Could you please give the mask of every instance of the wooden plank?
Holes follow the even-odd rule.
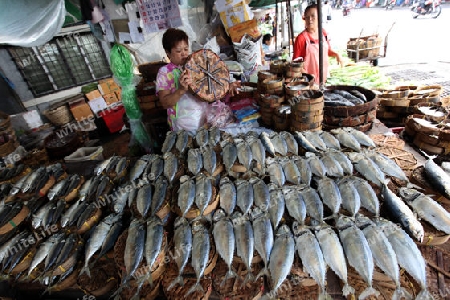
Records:
[[[441,295],[445,295],[446,294],[445,279],[444,274],[443,274],[440,272],[438,272],[438,288],[440,292]],[[436,256],[437,264],[440,269],[444,269],[444,265],[443,256],[442,252],[440,250],[436,250]]]

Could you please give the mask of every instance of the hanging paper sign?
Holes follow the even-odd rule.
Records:
[[[148,33],[156,32],[170,28],[178,27],[182,26],[182,22],[178,2],[177,0],[141,0],[137,1],[139,9],[140,16],[143,22],[145,32]]]

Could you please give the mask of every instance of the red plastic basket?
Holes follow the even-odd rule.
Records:
[[[120,131],[124,125],[123,118],[123,116],[125,112],[123,105],[118,105],[104,110],[98,113],[99,116],[102,117],[105,123],[108,128],[110,133],[114,133]]]

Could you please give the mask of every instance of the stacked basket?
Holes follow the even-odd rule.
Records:
[[[275,111],[284,101],[283,80],[278,78],[277,74],[263,71],[258,73],[258,77],[257,90],[260,95],[258,98],[258,104],[260,107],[260,112],[262,121],[265,125],[269,127],[273,125],[272,117]]]
[[[291,131],[292,131],[322,130],[322,125],[324,104],[323,93],[319,91],[315,90],[305,90],[298,95],[290,100],[292,109],[290,124]]]
[[[0,112],[0,157],[4,157],[13,152],[19,145],[19,144],[16,138],[15,132],[11,125],[10,115]]]

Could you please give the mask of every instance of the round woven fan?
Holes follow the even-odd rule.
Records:
[[[213,102],[222,98],[225,96],[229,89],[229,72],[225,63],[212,51],[208,49],[202,49],[191,54],[186,63],[184,68],[190,71],[192,82],[189,87],[195,95],[196,94],[200,99],[209,102]]]

